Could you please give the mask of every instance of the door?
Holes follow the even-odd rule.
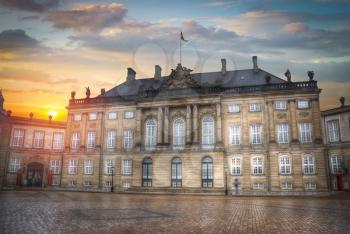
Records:
[[[339,191],[343,191],[343,175],[339,173],[336,175],[337,183],[337,190]]]
[[[27,175],[27,186],[32,186],[39,187],[42,185],[43,173],[43,168],[44,168],[43,164],[37,162],[33,162],[33,163],[28,164]]]

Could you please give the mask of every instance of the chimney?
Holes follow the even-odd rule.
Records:
[[[345,99],[342,95],[342,97],[340,97],[340,100],[339,98],[341,105],[341,107],[344,107],[345,103]]]
[[[226,67],[226,59],[224,58],[221,59],[222,68],[221,69],[222,75],[225,75],[227,70]]]
[[[129,67],[130,68],[127,68],[128,73],[127,74],[127,80],[126,78],[127,82],[129,82],[135,80],[136,74],[136,73],[133,69]]]
[[[159,65],[155,65],[155,72],[154,77],[155,79],[159,79],[161,77],[161,73],[162,69]]]
[[[259,67],[258,69],[257,58],[257,56],[254,56],[252,57],[253,65],[254,72],[258,72]]]

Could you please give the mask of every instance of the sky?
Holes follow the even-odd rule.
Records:
[[[0,0],[0,87],[5,98],[5,109],[18,116],[28,116],[30,112],[34,112],[34,118],[46,118],[51,113],[56,113],[54,120],[66,120],[66,111],[71,91],[76,91],[76,98],[85,98],[85,88],[89,86],[92,96],[99,95],[101,88],[109,89],[125,81],[128,67],[132,67],[137,73],[137,78],[153,77],[155,64],[161,65],[163,75],[169,74],[179,61],[179,32],[182,31],[187,42],[182,45],[182,64],[196,72],[220,71],[221,67],[220,58],[226,58],[228,70],[252,68],[252,55],[258,56],[258,67],[282,78],[287,68],[291,71],[293,81],[307,81],[307,71],[313,70],[321,90],[321,110],[339,106],[339,97],[344,96],[350,105],[350,0],[313,0],[309,1],[293,0],[267,0],[263,1],[249,0],[217,1],[163,1],[159,0],[137,1],[125,1],[41,0]]]

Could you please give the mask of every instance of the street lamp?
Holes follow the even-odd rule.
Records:
[[[112,175],[112,179],[111,183],[112,181],[111,188],[111,192],[114,192],[114,185],[113,181],[114,173],[114,166],[111,167]]]

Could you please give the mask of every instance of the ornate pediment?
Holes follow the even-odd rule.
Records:
[[[178,64],[175,70],[173,68],[171,72],[171,73],[164,81],[162,85],[162,89],[175,89],[194,88],[199,87],[199,86],[192,78],[190,73],[192,70],[182,66],[181,64]]]

